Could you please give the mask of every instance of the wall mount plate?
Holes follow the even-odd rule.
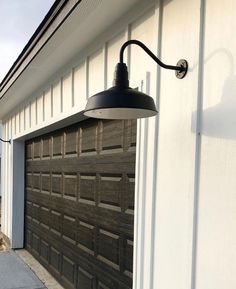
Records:
[[[183,68],[182,70],[177,70],[176,69],[175,74],[178,79],[180,79],[184,78],[187,73],[188,69],[188,62],[184,59],[182,59],[177,62],[177,66],[179,66]]]

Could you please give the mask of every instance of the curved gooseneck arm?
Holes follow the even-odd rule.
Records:
[[[169,65],[165,64],[159,59],[149,50],[147,46],[142,43],[141,41],[135,40],[129,40],[123,44],[120,50],[120,63],[123,63],[124,59],[124,51],[126,47],[132,44],[134,44],[140,46],[150,57],[162,67],[166,69],[174,70],[179,72],[183,72],[185,73],[184,76],[187,73],[187,62],[185,60],[178,61],[177,66]],[[183,63],[183,61],[185,61],[186,63]]]
[[[12,142],[9,140],[3,140],[1,137],[0,140],[1,142],[10,143]]]

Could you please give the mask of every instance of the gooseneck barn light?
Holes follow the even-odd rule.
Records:
[[[188,69],[188,65],[187,61],[183,59],[179,60],[176,66],[168,65],[165,64],[161,61],[141,42],[137,40],[129,40],[123,44],[120,50],[120,62],[117,64],[115,73],[114,86],[107,90],[101,92],[89,98],[83,115],[90,117],[104,119],[131,119],[144,118],[154,116],[158,113],[154,101],[150,96],[129,87],[129,83],[127,65],[123,62],[124,51],[127,46],[134,44],[139,46],[155,61],[162,67],[166,69],[174,70],[177,78],[182,79],[186,74]]]

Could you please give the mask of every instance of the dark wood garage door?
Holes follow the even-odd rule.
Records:
[[[127,289],[132,287],[133,230],[134,210],[135,158],[136,134],[136,121],[105,121],[89,119],[72,126],[60,130],[31,140],[26,142],[26,192],[25,247],[67,288],[90,289]]]

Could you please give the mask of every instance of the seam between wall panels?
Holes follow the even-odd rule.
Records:
[[[60,113],[63,113],[63,107],[64,103],[63,100],[63,77],[61,77],[60,80],[60,106],[61,104],[60,109]]]
[[[157,213],[155,209],[157,200],[157,186],[158,158],[159,144],[158,146],[159,132],[159,113],[158,111],[158,115],[155,120],[155,126],[154,133],[155,137],[154,144],[154,148],[153,171],[153,177],[152,208],[152,223],[151,248],[152,252],[150,262],[150,271],[151,269],[150,276],[151,276],[150,281],[150,286],[149,284],[150,289],[154,289],[154,275],[155,257],[157,249],[157,243],[155,247],[155,241],[157,232],[156,227],[156,223]],[[158,29],[157,42],[157,56],[161,58],[162,38],[163,13],[163,0],[158,0],[156,8],[156,14]],[[156,73],[157,77],[156,82],[156,104],[157,110],[160,111],[160,100],[161,78],[161,70],[160,66],[157,66]]]
[[[9,219],[10,221],[9,214],[9,205],[8,207],[9,201],[9,162],[7,156],[6,159],[6,167],[7,181],[5,190],[6,202],[6,208],[7,222],[7,226],[6,233],[8,237],[10,234],[9,227]],[[7,140],[9,137],[9,122],[7,122],[6,125],[6,134]],[[8,157],[9,153],[9,148],[5,143],[6,150],[6,154]]]
[[[42,100],[43,100],[42,106],[43,114],[43,123],[45,120],[45,92],[43,92],[43,96]]]
[[[139,194],[141,193],[141,203],[139,204],[140,208],[136,208],[136,211],[140,212],[139,213],[139,221],[137,222],[139,225],[140,231],[139,235],[139,239],[137,251],[140,254],[136,253],[139,258],[137,258],[139,265],[137,269],[139,274],[136,273],[138,277],[137,288],[134,289],[142,289],[144,280],[143,276],[144,268],[144,262],[141,263],[141,259],[143,262],[144,256],[144,250],[145,238],[144,234],[145,230],[145,218],[146,206],[145,193],[144,193],[146,189],[146,182],[147,174],[146,176],[147,166],[147,148],[148,126],[148,120],[146,119],[142,121],[140,121],[140,148],[139,155],[140,153],[139,166],[139,183],[138,185],[141,190],[141,191],[139,189]]]
[[[12,241],[13,231],[13,227],[12,229],[13,221],[13,200],[13,163],[12,154],[13,150],[12,141],[10,147],[9,145],[8,148],[8,153],[9,159],[8,157],[9,167],[9,173],[8,171],[9,177],[9,188],[8,193],[10,198],[9,207],[10,225],[10,238]],[[12,140],[12,117],[9,122],[9,134],[8,139],[10,139]],[[24,108],[24,120],[26,115]],[[26,127],[26,124],[25,125]]]
[[[50,94],[51,100],[51,117],[52,119],[54,114],[53,103],[54,103],[53,98],[53,85],[51,85],[50,88],[50,92],[51,96]]]
[[[36,114],[35,121],[37,127],[38,124],[38,97],[36,97],[35,100],[35,116]]]
[[[109,42],[105,42],[102,49],[103,51],[103,65],[104,81],[104,86],[103,84],[104,90],[107,89],[107,68],[108,58],[107,60],[108,56],[108,45],[107,43]]]
[[[138,267],[137,257],[138,255],[138,243],[136,239],[135,240],[135,236],[139,236],[139,226],[138,228],[139,221],[139,214],[137,214],[137,208],[139,208],[139,199],[138,197],[140,193],[139,187],[137,181],[135,183],[135,209],[134,228],[134,242],[133,261],[133,273],[134,271],[133,280],[133,289],[136,289],[138,284],[137,279],[138,273],[137,275]],[[136,180],[140,180],[140,169],[141,168],[136,165],[139,164],[141,160],[140,153],[141,147],[140,149],[141,139],[141,123],[139,119],[137,122],[137,135],[136,140],[137,138],[136,151],[136,158],[135,162],[136,166],[135,171],[135,176]]]
[[[23,127],[24,132],[26,129],[26,106],[24,106],[23,111],[24,116]]]
[[[134,229],[134,240],[133,263],[133,273],[134,271],[133,280],[133,289],[143,289],[144,276],[143,272],[144,268],[144,254],[145,236],[144,236],[146,224],[145,223],[146,200],[145,197],[147,173],[147,154],[148,148],[147,144],[148,130],[148,119],[139,120],[137,122],[137,141],[136,152],[135,185],[135,206]],[[137,86],[143,92],[144,81],[142,80]]]
[[[71,98],[70,96],[71,100],[71,103],[68,109],[66,110],[69,111],[72,109],[73,109],[74,105],[74,92],[73,94],[74,86],[74,68],[73,68],[71,69],[70,70],[69,74],[69,78],[71,78],[71,79],[70,83],[71,82],[70,86]]]
[[[86,81],[85,79],[86,83],[86,101],[89,97],[89,56],[87,56],[85,60],[85,75]]]
[[[2,224],[2,228],[4,229],[3,233],[6,234],[6,197],[6,193],[5,195],[6,189],[6,180],[5,182],[6,176],[6,147],[5,142],[2,147],[2,156],[1,173],[2,180],[1,185],[2,189],[1,194],[2,199],[2,203],[1,205],[3,209],[4,207],[4,211],[2,211],[2,220],[1,218]],[[6,133],[6,123],[4,123],[3,126],[3,135],[2,135],[5,140],[7,136]]]
[[[32,102],[30,101],[28,106],[29,108],[29,128],[33,127],[32,126],[32,119],[31,114]]]
[[[131,46],[129,45],[126,50],[127,52],[127,65],[129,73],[130,73],[131,61]],[[126,32],[126,41],[130,40],[131,38],[131,23],[127,25]]]
[[[4,227],[4,231],[3,234],[5,232],[6,224],[5,212],[6,208],[5,204],[6,202],[6,196],[5,192],[6,190],[5,185],[6,187],[6,180],[5,182],[6,176],[6,149],[5,142],[2,147],[2,170],[1,174],[2,178],[2,190],[1,194],[2,198],[2,205],[1,203],[2,209],[4,206],[4,213],[2,210],[2,230]],[[6,138],[6,125],[4,122],[2,133],[3,131],[2,137]]]
[[[205,8],[206,4],[205,0],[201,0],[200,4],[201,6],[200,11],[199,44],[199,56],[198,63],[199,61],[198,78],[198,91],[197,108],[196,131],[196,137],[195,148],[196,146],[195,155],[195,161],[194,184],[194,193],[193,216],[193,220],[192,243],[192,260],[191,281],[191,289],[196,289],[196,280],[197,258],[197,252],[198,230],[198,225],[199,203],[199,196],[200,176],[201,154],[202,134],[201,136],[202,120],[203,98],[204,71],[204,55],[205,33]]]
[[[4,170],[5,162],[5,156],[4,158],[5,154],[5,148],[2,144],[2,148],[1,165],[1,210],[3,207],[4,197],[4,193],[3,193],[5,190],[4,186],[5,182]],[[5,139],[5,127],[6,126],[2,125],[2,133],[1,137],[4,137]],[[5,227],[5,217],[3,220],[4,213],[3,215],[1,211],[2,216],[1,221],[3,227]]]

